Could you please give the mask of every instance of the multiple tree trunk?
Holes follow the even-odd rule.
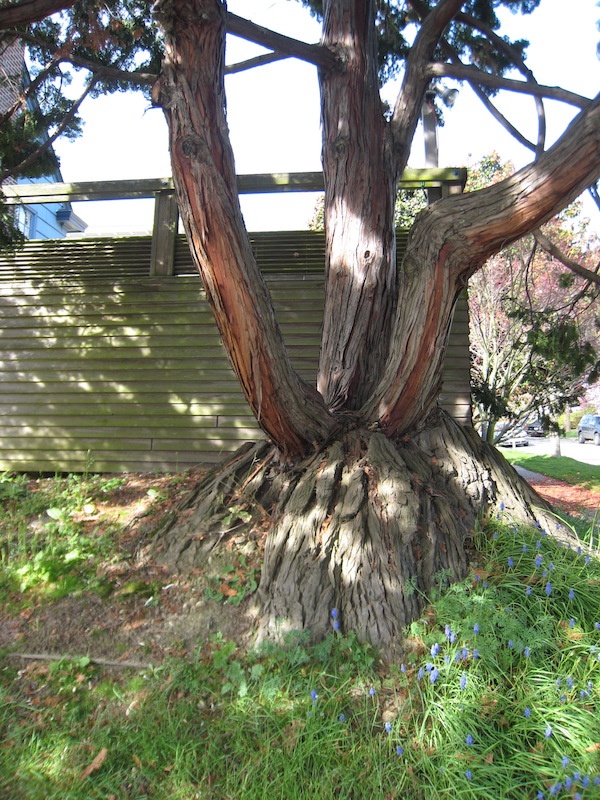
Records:
[[[424,21],[407,63],[403,87],[390,120],[385,119],[378,94],[374,0],[324,0],[324,44],[336,57],[334,66],[320,68],[327,253],[325,314],[317,391],[303,382],[291,368],[268,294],[249,245],[237,197],[234,163],[227,131],[223,77],[226,11],[221,0],[157,0],[154,12],[165,34],[166,56],[157,94],[169,124],[174,181],[187,236],[227,351],[250,406],[271,442],[241,453],[205,482],[196,498],[197,510],[162,538],[163,557],[180,566],[204,555],[222,533],[217,522],[235,498],[252,496],[272,518],[260,588],[262,635],[277,635],[289,628],[308,627],[318,636],[329,630],[331,609],[338,608],[342,626],[393,652],[403,627],[417,614],[428,591],[438,582],[466,574],[465,544],[476,518],[503,502],[517,520],[549,520],[531,507],[541,503],[490,448],[434,410],[440,386],[441,368],[456,298],[470,276],[492,253],[546,221],[600,173],[600,103],[587,106],[557,145],[515,176],[483,192],[443,199],[417,217],[401,269],[396,270],[393,210],[397,178],[405,166],[428,80],[427,67],[444,28],[461,7],[459,0],[442,0]]]

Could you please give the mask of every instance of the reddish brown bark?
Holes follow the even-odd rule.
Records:
[[[257,266],[244,225],[238,199],[234,161],[227,131],[223,77],[225,24],[225,10],[220,0],[159,0],[155,5],[155,12],[165,32],[166,54],[158,94],[168,122],[173,173],[180,210],[193,256],[202,277],[224,345],[248,401],[262,427],[287,457],[299,456],[327,435],[333,422],[319,395],[299,378],[290,365],[266,285]]]
[[[378,420],[388,435],[413,428],[426,417],[435,402],[455,299],[471,275],[492,255],[550,218],[573,199],[600,174],[600,100],[596,100],[580,113],[561,139],[535,162],[504,181],[484,190],[450,197],[440,202],[419,217],[413,229],[401,275],[401,286],[387,369],[377,389],[361,411],[364,418]]]

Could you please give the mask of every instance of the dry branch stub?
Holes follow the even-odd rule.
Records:
[[[183,570],[202,565],[214,547],[239,534],[244,523],[231,515],[231,508],[254,509],[254,525],[247,523],[246,534],[258,538],[256,523],[260,516],[267,529],[260,585],[253,604],[258,621],[257,642],[267,639],[283,640],[290,631],[308,629],[316,641],[332,631],[332,609],[336,608],[336,622],[342,632],[355,632],[360,639],[371,642],[389,656],[401,650],[403,629],[419,615],[432,591],[466,576],[468,569],[467,542],[479,517],[494,513],[503,502],[505,514],[517,522],[557,529],[548,506],[494,450],[442,412],[436,412],[416,436],[392,440],[380,432],[358,427],[344,433],[292,468],[281,463],[274,448],[266,443],[247,446],[207,476],[187,500],[174,522],[157,534],[154,546],[160,562]]]

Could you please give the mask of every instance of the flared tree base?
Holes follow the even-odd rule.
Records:
[[[557,529],[548,505],[523,481],[497,451],[480,440],[472,429],[463,428],[439,410],[419,433],[392,441],[379,432],[354,427],[293,468],[282,464],[276,451],[267,443],[246,446],[206,476],[172,521],[158,533],[153,547],[161,562],[182,570],[202,565],[214,547],[260,520],[267,533],[260,584],[256,598],[258,640],[283,638],[289,631],[308,629],[315,640],[326,636],[334,623],[343,631],[353,631],[391,657],[402,645],[402,630],[419,615],[431,591],[466,576],[468,570],[467,543],[477,521],[501,509],[516,522]]]

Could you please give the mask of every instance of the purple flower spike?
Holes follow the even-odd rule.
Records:
[[[567,767],[569,763],[569,759],[567,756],[563,756],[562,760],[561,761],[563,768],[565,768]]]
[[[472,779],[472,773],[470,770],[466,770],[465,775],[467,779],[467,780],[471,781]]]
[[[512,558],[513,557],[508,557],[507,562],[509,567],[513,567],[514,566],[514,562]]]
[[[528,718],[531,716],[531,709],[528,707],[526,707],[524,711],[524,715],[527,719]]]
[[[550,725],[547,725],[547,726],[544,733],[545,737],[545,738],[549,738],[552,734],[552,729]]]
[[[385,729],[386,733],[390,733],[392,730],[392,723],[388,721],[388,722],[385,723]]]
[[[338,617],[338,610],[337,608],[333,608],[331,611],[331,616],[333,620],[336,620]]]
[[[536,556],[535,563],[536,568],[538,568],[541,566],[543,558],[541,554],[539,554]]]
[[[529,596],[531,595],[532,591],[532,590],[531,586],[527,586],[526,591],[526,595]]]
[[[466,689],[467,681],[467,677],[466,673],[463,673],[460,680],[460,686],[461,690],[462,690]]]
[[[476,622],[473,627],[474,634],[477,635],[479,634],[480,630],[479,626]]]
[[[404,752],[402,746],[398,745],[396,749],[397,755],[401,756]]]
[[[569,600],[573,600],[575,596],[575,594],[574,589],[571,588],[568,595]]]
[[[569,622],[569,626],[572,628],[576,627],[575,626],[575,619],[573,618],[571,618]]]
[[[472,746],[473,744],[473,736],[470,734],[469,733],[466,737],[466,742],[467,746]]]
[[[318,695],[316,691],[317,690],[312,690],[310,694],[312,702],[315,703],[316,703],[318,699]]]
[[[430,676],[430,681],[432,684],[435,683],[439,675],[439,672],[437,668],[434,668],[431,673]]]
[[[550,582],[549,581],[546,585],[545,590],[546,595],[549,597],[552,591],[552,586]]]

